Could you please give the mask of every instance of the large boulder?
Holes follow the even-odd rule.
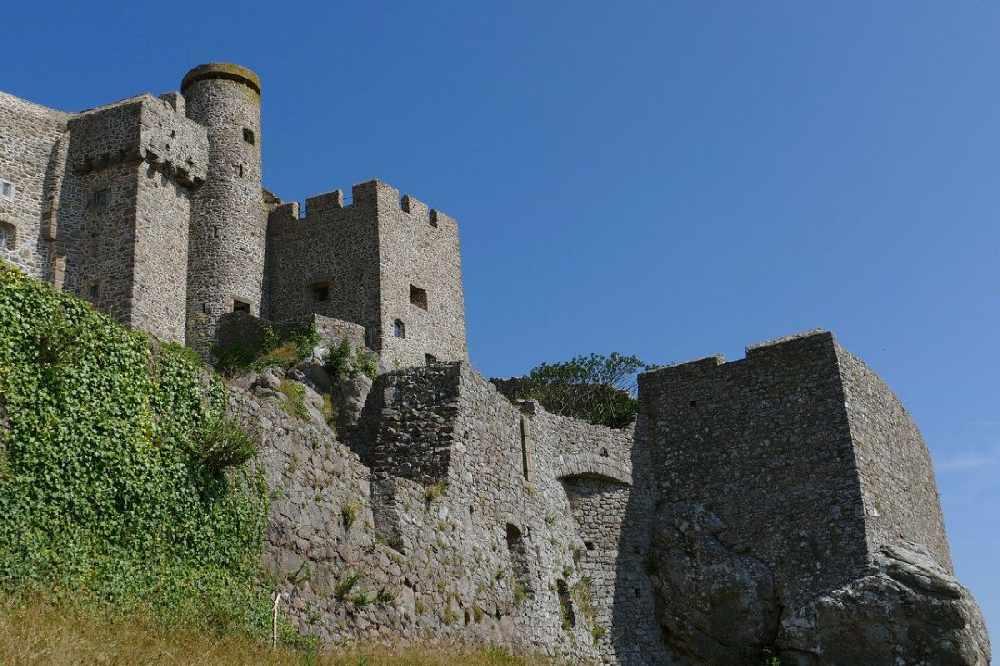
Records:
[[[870,572],[831,592],[820,596],[783,619],[776,643],[783,663],[798,666],[845,666],[859,664],[894,666],[988,666],[992,654],[982,614],[968,590],[938,564],[927,549],[917,544],[902,543],[883,549],[872,564]]]
[[[667,648],[679,663],[727,665],[757,664],[777,632],[780,610],[773,576],[765,564],[748,555],[734,552],[718,537],[724,528],[718,517],[697,503],[674,503],[660,512],[654,529],[649,569],[657,595],[657,616]]]

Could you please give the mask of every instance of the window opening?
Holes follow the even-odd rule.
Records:
[[[410,303],[427,311],[428,308],[428,302],[426,290],[411,284],[410,287]]]

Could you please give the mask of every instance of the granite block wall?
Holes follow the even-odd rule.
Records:
[[[305,217],[300,217],[298,203],[277,204],[269,214],[267,264],[269,316],[278,321],[313,313],[349,320],[364,326],[368,334],[367,346],[380,352],[383,365],[388,369],[425,364],[432,360],[450,361],[467,359],[459,241],[456,221],[381,182],[371,181],[354,186],[350,205],[339,190],[307,199]]]
[[[260,81],[252,71],[234,65],[210,64],[196,67],[185,76],[181,88],[187,117],[206,128],[208,143],[208,168],[204,182],[192,195],[188,258],[186,343],[207,357],[215,344],[218,322],[224,314],[243,308],[256,316],[262,316],[262,311],[267,214],[261,186],[261,154]]]
[[[452,218],[407,195],[401,197],[398,190],[380,182],[376,186],[378,218],[381,305],[379,350],[387,367],[402,367],[425,364],[428,355],[439,361],[467,360],[464,306],[458,226]],[[400,331],[397,321],[403,323]]]
[[[267,262],[269,308],[268,317],[277,321],[301,318],[313,313],[354,322],[364,327],[370,336],[366,346],[375,348],[379,306],[377,214],[373,199],[367,192],[375,187],[372,182],[353,187],[351,204],[345,206],[342,192],[338,191],[307,199],[306,217],[299,217],[299,205],[293,202],[276,206],[269,216]]]
[[[869,551],[875,553],[882,548],[905,540],[926,546],[943,570],[954,573],[930,454],[918,429],[905,408],[885,382],[861,360],[837,345],[836,352],[845,399],[845,408],[849,422],[865,511],[865,523]]]
[[[721,522],[720,537],[731,551],[749,553],[763,562],[783,584],[780,589],[782,606],[795,607],[810,597],[856,576],[868,562],[864,510],[834,342],[830,333],[818,333],[748,348],[746,358],[726,364],[717,356],[640,375],[640,410],[648,420],[647,444],[650,448],[660,506],[701,505]]]
[[[380,377],[369,395],[368,416],[376,422],[370,451],[361,455],[338,443],[330,430],[286,416],[257,388],[259,395],[235,393],[234,409],[264,436],[263,464],[275,497],[266,558],[269,567],[284,580],[295,615],[306,629],[330,639],[415,639],[418,635],[444,641],[493,642],[518,650],[565,657],[576,663],[618,663],[612,637],[626,635],[625,629],[614,630],[612,600],[620,577],[619,543],[624,540],[621,522],[631,483],[632,430],[616,431],[549,414],[533,403],[514,405],[464,363],[439,363],[391,372]],[[336,595],[336,584],[346,572],[362,571],[367,591],[393,590],[392,610],[376,611]],[[352,501],[359,513],[348,529],[339,509]],[[294,584],[296,570],[309,568],[310,580]],[[603,509],[600,515],[584,510],[589,505]],[[626,593],[635,599],[634,585]]]
[[[67,140],[66,132],[70,114],[59,112],[0,92],[0,179],[10,182],[14,188],[12,198],[0,197],[0,229],[5,240],[0,245],[0,258],[16,265],[31,276],[51,280],[51,245],[54,238],[49,235],[48,223],[58,202],[57,181],[64,169],[64,151]]]

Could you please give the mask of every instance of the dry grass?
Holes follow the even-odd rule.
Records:
[[[431,649],[404,649],[342,650],[316,655],[293,649],[272,650],[242,636],[216,636],[183,629],[166,629],[146,620],[114,621],[96,620],[84,611],[57,607],[43,601],[25,601],[0,600],[0,666],[128,666],[152,664],[166,666],[313,666],[520,666],[547,662],[512,657],[499,650],[471,652]]]

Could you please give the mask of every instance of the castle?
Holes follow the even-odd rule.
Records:
[[[982,618],[970,594],[955,580],[930,454],[910,415],[882,379],[822,330],[749,346],[745,358],[727,363],[716,355],[640,375],[638,419],[627,428],[612,429],[549,413],[534,401],[511,402],[467,363],[458,231],[454,220],[376,180],[353,187],[350,204],[339,191],[307,199],[306,215],[261,188],[260,80],[253,72],[235,65],[209,64],[189,71],[176,94],[144,95],[74,115],[0,95],[0,258],[89,300],[127,325],[210,354],[232,313],[275,322],[322,321],[327,342],[339,337],[380,353],[384,372],[353,396],[358,408],[350,427],[334,432],[317,410],[334,381],[314,357],[287,371],[270,369],[231,382],[228,411],[261,437],[258,464],[272,493],[263,564],[281,588],[286,612],[302,631],[332,642],[427,640],[492,643],[580,663],[705,665],[760,663],[771,656],[793,666],[940,663],[987,666],[991,651]],[[281,382],[299,382],[308,418],[282,410]],[[341,592],[352,571],[362,575],[366,592],[350,599]]]
[[[149,332],[165,341],[184,343],[208,356],[218,341],[220,322],[227,313],[242,312],[275,322],[295,322],[316,314],[364,326],[367,346],[379,352],[388,367],[467,358],[458,230],[455,220],[377,180],[353,186],[349,204],[340,190],[307,198],[304,217],[297,203],[284,203],[261,186],[261,82],[254,72],[233,64],[207,64],[192,69],[183,79],[179,90],[156,97],[146,94],[75,114],[51,110],[0,92],[0,257],[61,289],[80,295],[128,326]]]

